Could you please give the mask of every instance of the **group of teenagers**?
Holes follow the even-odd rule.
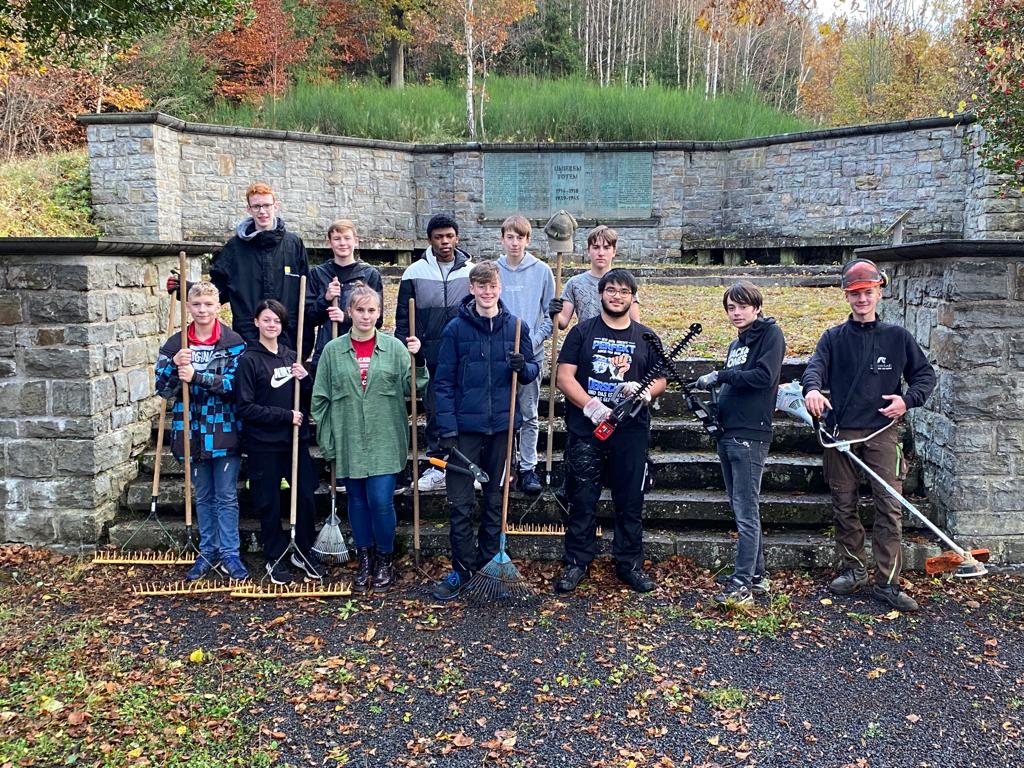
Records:
[[[188,285],[188,349],[176,333],[160,349],[156,370],[157,392],[173,401],[172,451],[184,455],[183,383],[189,387],[191,468],[201,553],[185,578],[201,580],[215,568],[237,580],[249,577],[239,548],[237,482],[243,453],[251,506],[259,518],[267,577],[277,584],[325,578],[313,550],[318,479],[308,448],[314,429],[321,454],[344,484],[356,553],[355,592],[386,592],[395,582],[395,489],[409,458],[408,398],[423,397],[427,458],[470,461],[485,472],[478,526],[473,476],[432,466],[419,478],[419,490],[447,493],[452,571],[430,589],[435,600],[453,600],[499,551],[503,477],[527,495],[543,491],[537,472],[538,409],[544,341],[577,318],[557,353],[556,386],[565,398],[564,482],[555,495],[567,504],[563,566],[552,587],[557,594],[574,592],[597,555],[597,507],[603,488],[609,488],[614,512],[613,558],[618,579],[639,593],[657,588],[644,559],[642,521],[651,429],[650,403],[666,390],[661,358],[645,338],[636,281],[630,271],[612,267],[619,235],[604,225],[586,235],[590,269],[570,278],[559,296],[549,265],[530,254],[531,224],[523,216],[510,216],[500,227],[501,258],[476,262],[459,245],[459,224],[445,213],[432,216],[427,226],[428,248],[402,273],[392,336],[383,332],[384,288],[379,271],[357,258],[358,234],[351,220],[336,220],[326,231],[332,259],[311,268],[301,239],[285,227],[273,189],[259,182],[246,189],[247,215],[210,267],[210,280]],[[935,384],[934,372],[910,332],[879,320],[876,311],[887,277],[869,260],[857,259],[844,266],[840,285],[851,312],[846,322],[823,333],[802,377],[806,407],[838,439],[855,440],[852,450],[899,491],[903,459],[896,430],[884,428],[927,399]],[[764,314],[762,294],[752,283],[738,282],[722,298],[725,315],[737,332],[720,367],[697,380],[696,387],[717,391],[717,449],[738,535],[735,563],[714,600],[724,604],[748,604],[770,591],[759,510],[761,479],[773,434],[773,416],[786,344],[779,323]],[[859,477],[847,458],[826,449],[823,468],[831,493],[842,570],[829,586],[835,594],[851,594],[869,586],[866,534],[858,513]],[[870,594],[898,610],[917,611],[917,603],[901,587],[901,508],[897,501],[873,484],[875,510],[871,544],[876,568]],[[296,541],[299,552],[285,559],[289,538],[281,526],[280,489],[291,476],[293,428],[299,433]],[[594,433],[627,398],[638,407],[603,440]],[[296,352],[297,309],[304,304],[304,327],[317,327]],[[505,466],[510,431],[517,442],[513,468]],[[217,317],[224,302],[231,306],[232,328],[225,327]],[[298,302],[297,276],[307,275],[305,301]],[[308,406],[293,409],[296,381]],[[548,236],[571,240],[564,230]]]

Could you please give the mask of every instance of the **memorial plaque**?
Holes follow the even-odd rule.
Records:
[[[502,219],[515,213],[521,213],[529,218],[544,219],[562,207],[580,218],[611,220],[650,218],[652,210],[652,153],[639,152],[607,153],[489,153],[484,155],[484,218]]]

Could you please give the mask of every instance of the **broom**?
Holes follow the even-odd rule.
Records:
[[[290,494],[289,543],[279,557],[271,564],[261,582],[257,584],[247,582],[230,592],[232,597],[259,598],[294,597],[327,597],[344,596],[352,593],[348,583],[342,582],[333,585],[309,584],[299,586],[266,584],[270,572],[290,553],[294,553],[308,565],[313,566],[297,545],[296,537],[299,438],[300,425],[292,424],[292,452]],[[300,359],[303,346],[306,279],[304,275],[300,276],[296,342],[296,359]],[[300,410],[301,384],[299,379],[295,377],[293,403],[293,410]]]
[[[330,515],[315,540],[311,550],[323,563],[343,563],[349,561],[350,556],[337,514],[336,462],[332,460],[330,464],[330,496],[331,510]],[[331,321],[331,340],[337,338],[337,322]],[[338,308],[338,300],[336,296],[332,302],[334,308]]]
[[[157,505],[161,472],[161,463],[166,420],[167,400],[160,397],[160,405],[150,509],[149,515],[142,521],[116,551],[102,550],[96,552],[93,560],[94,564],[120,565],[191,565],[195,560],[184,557],[177,552],[179,544],[157,516]],[[156,523],[171,548],[165,552],[128,552],[129,545],[138,533],[150,522]],[[175,298],[173,293],[170,298],[167,331],[169,335],[173,328],[175,317]]]
[[[467,586],[468,595],[475,601],[482,602],[493,602],[527,598],[533,595],[514,564],[506,553],[507,517],[511,479],[511,469],[518,372],[512,371],[510,400],[501,515],[501,529],[498,552],[487,564],[474,575]],[[521,330],[521,319],[516,320],[513,352],[519,353]]]

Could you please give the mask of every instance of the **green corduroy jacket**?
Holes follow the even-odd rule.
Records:
[[[367,388],[363,391],[358,365],[349,333],[331,341],[325,347],[319,362],[312,397],[312,414],[317,424],[317,439],[323,458],[336,461],[336,477],[357,479],[401,472],[408,461],[409,421],[406,404],[412,385],[410,354],[404,344],[393,336],[376,332],[376,343],[367,374]],[[427,369],[416,368],[417,391],[424,392],[428,378]]]

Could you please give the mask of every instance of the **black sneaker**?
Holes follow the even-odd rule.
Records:
[[[872,597],[875,599],[885,603],[899,611],[904,612],[917,612],[920,608],[918,603],[905,592],[895,585],[890,585],[882,586],[875,584],[872,589]]]
[[[431,592],[432,597],[437,600],[442,602],[446,602],[459,596],[465,588],[469,578],[464,579],[458,572],[453,571],[434,586]]]
[[[576,565],[566,565],[557,579],[554,584],[554,589],[556,593],[565,594],[573,592],[581,581],[587,574],[587,567]]]
[[[291,584],[294,580],[291,572],[283,562],[279,562],[275,564],[267,563],[266,568],[266,572],[271,582],[277,585],[284,585]]]
[[[745,606],[752,605],[754,600],[752,589],[734,580],[730,580],[721,593],[714,596],[714,601],[720,605],[725,606]]]
[[[617,578],[638,593],[646,593],[652,591],[657,587],[656,583],[651,576],[641,569],[635,569],[627,571],[617,571]]]
[[[540,494],[542,490],[542,484],[536,472],[532,469],[520,470],[518,481],[518,490],[528,495],[534,496]]]
[[[829,590],[833,593],[839,595],[847,595],[855,593],[868,584],[868,575],[865,568],[848,568],[832,581],[829,586]]]
[[[322,581],[325,575],[324,570],[317,564],[313,558],[307,557],[301,557],[294,552],[290,557],[291,565],[303,573],[306,581]]]

